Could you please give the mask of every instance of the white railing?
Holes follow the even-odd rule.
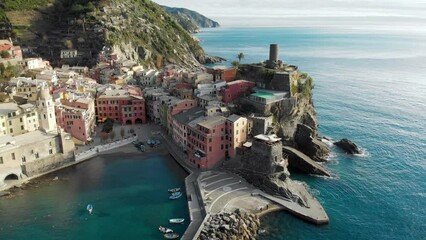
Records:
[[[75,161],[77,162],[81,161],[86,160],[93,157],[102,152],[114,149],[130,143],[137,140],[138,139],[137,135],[132,137],[128,138],[109,143],[108,144],[100,145],[93,147],[93,148],[77,154],[75,154]]]

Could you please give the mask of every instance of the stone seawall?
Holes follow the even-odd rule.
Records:
[[[22,166],[22,171],[27,177],[31,177],[46,173],[62,167],[74,162],[73,154],[63,155],[65,154],[56,154],[36,161],[26,163],[26,164]]]

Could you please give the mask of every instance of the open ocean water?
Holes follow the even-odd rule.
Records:
[[[300,70],[309,73],[315,80],[314,101],[318,114],[321,134],[335,140],[347,137],[360,146],[364,152],[361,156],[349,156],[334,148],[329,162],[325,165],[335,174],[334,178],[325,178],[293,174],[293,178],[307,183],[314,194],[324,206],[330,218],[330,225],[317,227],[304,222],[284,212],[273,213],[262,219],[267,232],[261,239],[426,239],[426,37],[421,35],[338,29],[282,28],[221,28],[217,29],[205,29],[197,35],[207,53],[227,58],[226,64],[238,60],[236,56],[240,51],[246,56],[242,63],[260,62],[268,58],[270,43],[278,43],[280,47],[280,59],[291,64],[298,65]]]

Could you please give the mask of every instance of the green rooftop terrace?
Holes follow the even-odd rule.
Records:
[[[274,97],[275,96],[271,93],[263,92],[255,92],[257,93],[253,93],[252,96],[258,97],[260,98],[269,99]]]

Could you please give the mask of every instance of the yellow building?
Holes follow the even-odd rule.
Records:
[[[29,132],[37,130],[39,127],[38,115],[35,106],[31,104],[27,104],[19,105],[15,103],[2,103],[0,106],[0,136],[8,135],[15,136]]]

